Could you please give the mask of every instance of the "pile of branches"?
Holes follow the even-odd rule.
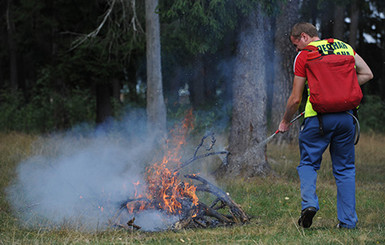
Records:
[[[181,205],[179,217],[178,221],[174,222],[169,228],[175,230],[191,228],[209,228],[221,226],[228,226],[236,224],[242,224],[247,223],[250,219],[240,206],[231,199],[229,194],[219,188],[202,177],[195,174],[188,174],[183,177],[200,183],[195,185],[196,187],[196,192],[208,193],[214,199],[209,206],[200,200],[194,204],[192,198],[186,196],[178,200]],[[202,138],[201,142],[197,147],[192,158],[182,164],[174,170],[176,174],[183,168],[195,161],[212,155],[225,154],[224,164],[227,164],[227,157],[229,153],[226,151],[212,152],[212,149],[215,143],[215,139],[214,134],[210,133]],[[150,207],[157,207],[156,203],[159,200],[151,200],[141,197],[143,198],[128,199],[120,204],[119,213],[117,216],[124,211],[127,211],[134,215],[141,212],[140,208],[145,202]],[[133,217],[124,224],[118,224],[114,223],[114,225],[128,229],[134,229],[138,230],[142,228],[135,224],[135,217]],[[200,155],[198,153],[204,142],[209,136],[211,139],[211,144],[206,150],[208,153]],[[132,210],[127,210],[127,207],[133,202],[139,203]],[[185,183],[180,181],[179,185],[183,187]],[[157,211],[166,212],[163,210],[159,210]]]

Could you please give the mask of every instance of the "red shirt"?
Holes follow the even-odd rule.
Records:
[[[307,59],[307,52],[305,51],[300,51],[295,58],[294,63],[294,75],[302,77],[306,77],[305,66]]]

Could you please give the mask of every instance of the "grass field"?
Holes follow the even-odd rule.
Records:
[[[326,153],[319,174],[317,191],[320,201],[320,210],[314,218],[313,226],[309,229],[303,229],[297,226],[300,209],[300,202],[299,183],[296,170],[299,158],[297,145],[280,146],[268,145],[268,159],[274,171],[274,175],[264,178],[256,178],[245,180],[234,180],[227,184],[225,180],[219,181],[220,187],[230,193],[231,197],[253,218],[249,224],[224,228],[200,229],[193,229],[177,231],[153,232],[130,231],[115,229],[97,232],[84,232],[66,228],[62,228],[54,230],[28,229],[20,227],[5,197],[5,189],[16,175],[15,170],[18,163],[29,156],[33,150],[32,146],[37,137],[18,133],[0,134],[0,244],[385,244],[385,135],[361,135],[361,139],[356,148],[357,188],[357,211],[359,219],[359,228],[354,230],[336,229],[337,220],[336,215],[336,189],[331,169],[330,159]]]

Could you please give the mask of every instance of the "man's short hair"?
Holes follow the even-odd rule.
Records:
[[[301,22],[296,24],[292,28],[290,36],[294,37],[295,39],[299,39],[301,35],[301,33],[305,33],[309,35],[311,37],[318,37],[318,32],[315,26],[310,23],[305,22]]]

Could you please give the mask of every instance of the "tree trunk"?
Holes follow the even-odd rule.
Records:
[[[344,40],[344,26],[345,12],[345,8],[344,6],[336,5],[335,9],[334,10],[334,18],[333,33],[333,37],[337,39]]]
[[[349,40],[349,44],[355,49],[357,46],[357,38],[358,28],[359,14],[359,10],[357,4],[357,0],[354,0],[352,3],[350,11],[350,17],[351,21],[349,30],[350,30]]]
[[[205,92],[204,76],[205,78],[203,59],[201,55],[199,55],[195,60],[193,64],[191,80],[189,86],[191,89],[191,97],[192,103],[195,108],[204,105],[205,101],[204,90]]]
[[[147,120],[148,131],[156,138],[165,136],[166,130],[166,109],[164,101],[162,84],[161,61],[160,29],[159,16],[156,12],[156,8],[158,4],[158,0],[145,0],[146,34],[146,49],[147,71]]]
[[[320,37],[323,39],[329,38],[333,36],[333,24],[331,20],[334,18],[334,14],[333,11],[325,10],[320,13],[321,24],[320,29]],[[332,8],[334,8],[334,4],[331,4]],[[327,7],[323,7],[325,8],[329,8],[330,6],[328,5]],[[323,4],[327,4],[326,2]]]
[[[213,58],[209,53],[204,55],[198,55],[194,61],[191,80],[189,85],[191,89],[191,97],[194,108],[204,105],[211,105],[215,99],[215,87],[216,77],[218,74],[214,71],[216,62],[213,62]]]
[[[383,42],[382,47],[382,59],[384,62],[382,62],[380,76],[381,78],[379,80],[379,90],[380,96],[383,101],[385,101],[385,67],[385,49],[384,45],[385,45]]]
[[[216,67],[218,63],[218,62],[215,56],[210,54],[206,54],[203,59],[204,69],[204,90],[205,100],[206,104],[213,105],[213,104],[216,100],[216,88],[218,84],[218,72],[216,71]]]
[[[276,24],[275,41],[274,45],[276,50],[274,60],[274,74],[275,74],[273,91],[272,116],[272,120],[274,129],[277,129],[280,122],[285,111],[287,100],[291,93],[294,74],[293,73],[293,61],[296,54],[295,49],[291,43],[290,38],[290,32],[292,27],[296,22],[298,18],[299,8],[299,0],[293,0],[281,5],[281,14],[276,19]],[[290,130],[284,134],[279,134],[275,136],[276,143],[281,144],[285,142],[287,143],[295,141],[298,137],[299,127],[298,123],[292,125]]]
[[[112,96],[116,102],[121,102],[120,99],[121,89],[121,85],[119,79],[115,78],[113,78],[112,81]]]
[[[266,160],[266,146],[261,147],[257,145],[266,138],[266,124],[267,86],[265,82],[266,74],[264,54],[264,43],[267,42],[265,35],[267,23],[262,14],[256,11],[246,18],[241,25],[241,30],[238,42],[238,48],[235,67],[233,88],[234,94],[233,100],[232,123],[229,141],[230,143],[229,148],[230,154],[229,159],[229,163],[221,168],[217,174],[224,174],[228,177],[233,176],[238,176],[249,177],[257,175],[265,175],[269,173],[270,168]]]
[[[18,80],[17,49],[15,39],[14,40],[15,30],[14,19],[12,15],[12,11],[11,9],[13,2],[13,0],[8,0],[7,2],[6,19],[7,23],[8,43],[10,59],[10,88],[15,91],[17,90],[18,86]]]
[[[102,123],[108,118],[112,116],[111,92],[111,88],[110,84],[106,84],[102,83],[96,85],[96,123]]]

